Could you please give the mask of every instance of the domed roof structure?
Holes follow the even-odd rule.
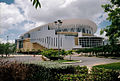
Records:
[[[75,28],[76,26],[74,25],[77,25],[80,26],[78,25],[85,26],[92,28],[94,34],[97,30],[97,26],[93,21],[86,19],[67,19],[65,20],[61,20],[62,22],[62,26],[61,24],[60,28],[72,28],[70,27]],[[48,26],[51,28],[55,28],[53,29],[57,28],[57,27],[54,22],[50,23],[49,23],[35,28],[30,30],[30,31],[27,32],[23,34],[23,35],[27,33],[34,32],[40,30],[40,28]]]
[[[97,31],[97,26],[93,21],[86,19],[69,19],[65,20],[60,20],[64,23],[61,24],[63,25],[59,27],[63,28],[62,27],[66,28],[70,27],[71,28],[70,24],[71,25],[81,25],[85,26],[84,25],[92,28],[94,33]],[[49,26],[52,27],[58,27],[53,23],[49,23]],[[72,26],[74,27],[76,26]]]

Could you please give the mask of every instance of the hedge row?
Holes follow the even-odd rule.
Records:
[[[78,49],[75,51],[79,54],[80,53],[85,53],[85,55],[94,56],[103,56],[107,57],[111,56],[120,57],[120,49],[119,51],[120,47],[120,44],[116,45],[112,46],[114,45],[108,45],[96,47],[90,48],[84,48]]]
[[[120,81],[119,77],[118,79],[119,74],[120,73],[113,70],[100,68],[93,68],[89,74],[80,73],[76,74],[58,74],[59,78],[59,80],[57,81]]]
[[[88,71],[87,67],[73,66],[65,66],[53,67],[49,67],[45,65],[46,66],[39,64],[25,64],[14,62],[15,63],[11,62],[2,62],[1,60],[0,65],[0,81],[118,81],[118,79],[119,73],[113,70],[109,70],[103,69],[93,68],[91,72],[89,74]]]

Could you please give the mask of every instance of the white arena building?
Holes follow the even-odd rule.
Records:
[[[49,49],[51,48],[54,49],[60,49],[58,48],[68,50],[82,48],[87,48],[101,46],[103,43],[103,38],[95,36],[94,35],[94,34],[97,30],[97,25],[93,22],[91,20],[85,19],[71,19],[67,20],[61,20],[60,24],[59,22],[54,23],[56,22],[46,24],[33,29],[27,32],[20,36],[20,37],[21,38],[16,40],[17,45],[17,49],[27,50],[28,49],[32,51],[34,48],[34,50],[39,49],[41,49],[41,47]]]

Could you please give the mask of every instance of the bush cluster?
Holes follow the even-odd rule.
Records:
[[[88,71],[87,67],[74,66],[68,65],[63,65],[63,66],[59,64],[58,65],[57,64],[53,65],[49,66],[49,63],[48,65],[43,63],[36,64],[30,63],[31,64],[25,63],[25,64],[14,62],[0,62],[0,80],[3,81],[119,81],[118,79],[119,73],[113,70],[110,70],[98,68],[93,68],[91,72],[89,74]],[[56,66],[54,65],[57,65],[57,68]]]
[[[54,77],[56,76],[56,75],[60,73],[65,74],[70,73],[74,73],[75,69],[74,67],[69,65],[70,66],[58,64],[56,63],[50,66],[50,63],[46,64],[47,63],[32,64],[34,63],[23,63],[25,64],[16,62],[11,62],[5,61],[7,62],[1,61],[0,62],[0,81],[55,81],[58,79]],[[57,64],[57,68],[56,66]]]
[[[25,81],[26,79],[27,78],[31,75],[30,72],[29,68],[25,65],[20,63],[14,62],[15,63],[7,61],[6,62],[2,61],[0,61],[0,81]]]
[[[16,47],[16,45],[11,43],[9,43],[3,44],[5,43],[0,43],[0,54],[3,58],[4,53],[6,56],[6,58],[9,54],[14,53],[15,53]]]
[[[119,74],[120,73],[114,70],[107,69],[101,68],[92,68],[91,72],[89,73],[87,72],[87,68],[83,70],[85,71],[83,73],[79,72],[74,74],[58,74],[59,78],[58,81],[120,81],[119,77],[118,79]],[[80,72],[82,69],[84,68],[80,69]]]
[[[111,69],[97,68],[92,68],[91,73],[91,79],[94,81],[119,81],[118,76],[119,76],[119,72],[115,72],[117,71]]]
[[[58,55],[58,50],[48,49],[50,50],[44,50],[39,54],[41,54],[50,59],[50,60],[54,60],[63,59],[62,55],[66,55],[67,54],[65,50],[60,50],[59,54]]]
[[[120,52],[119,48],[120,50],[120,45],[119,44],[117,45],[112,46],[114,45],[108,45],[102,46],[91,48],[82,48],[75,51],[79,54],[80,53],[85,53],[85,55],[94,56],[106,56],[104,57],[114,56],[118,57],[119,56],[120,58]]]

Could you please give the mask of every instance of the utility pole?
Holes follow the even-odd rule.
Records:
[[[9,36],[7,36],[7,44],[9,40]]]
[[[59,43],[60,35],[59,34],[60,30],[60,26],[61,26],[63,22],[60,20],[54,22],[55,24],[56,26],[57,24],[58,30],[57,28],[58,40],[58,55],[60,55],[60,47]]]

